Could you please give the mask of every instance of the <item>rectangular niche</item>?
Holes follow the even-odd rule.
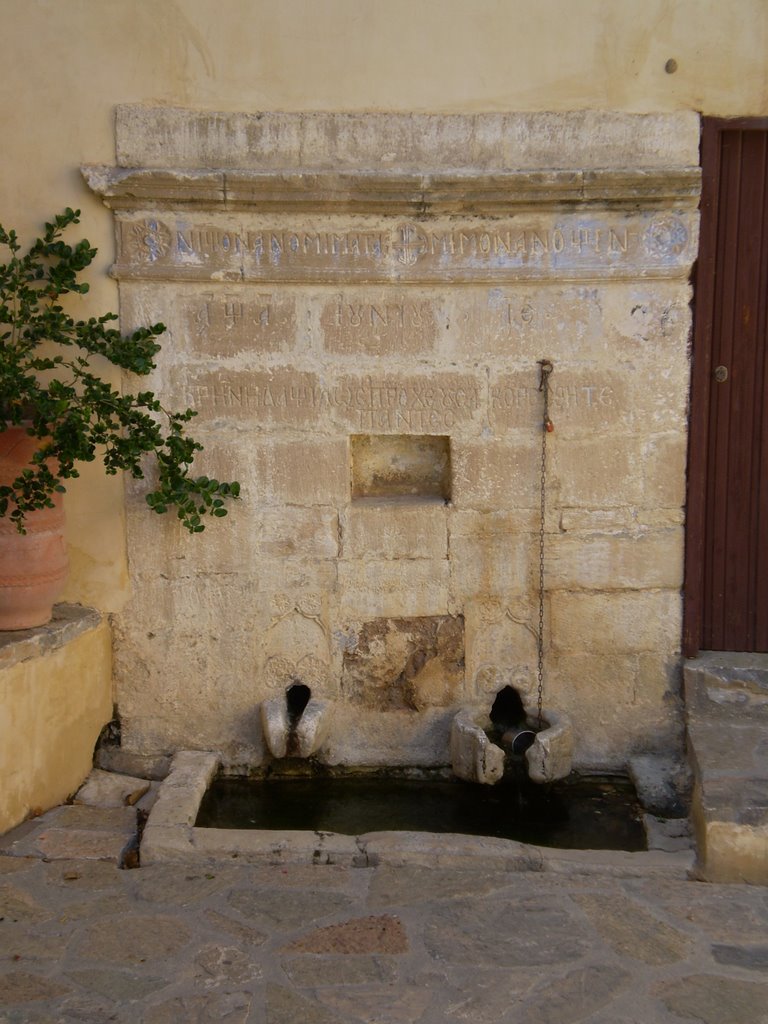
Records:
[[[451,497],[450,437],[435,435],[379,435],[357,434],[350,437],[351,456],[352,500],[402,498],[449,501]]]

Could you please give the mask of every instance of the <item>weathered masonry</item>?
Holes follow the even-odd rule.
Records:
[[[541,412],[537,360],[552,360],[546,536],[545,703],[571,717],[577,766],[620,766],[637,750],[665,751],[681,742],[679,685],[690,317],[689,271],[697,252],[699,122],[696,115],[550,114],[469,116],[230,114],[124,107],[117,117],[117,168],[86,168],[89,182],[115,212],[122,327],[162,321],[169,327],[153,386],[169,404],[188,404],[199,413],[194,429],[206,446],[201,472],[243,482],[243,501],[200,541],[144,511],[140,485],[129,493],[129,553],[133,597],[116,622],[116,672],[124,746],[143,753],[194,747],[221,750],[230,764],[264,761],[258,705],[300,683],[334,706],[331,729],[322,757],[330,764],[444,764],[450,720],[459,707],[488,707],[506,683],[535,701]]]

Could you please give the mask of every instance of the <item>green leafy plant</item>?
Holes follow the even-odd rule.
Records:
[[[102,457],[107,475],[127,470],[134,478],[142,478],[144,457],[154,456],[158,470],[157,486],[145,498],[151,510],[162,514],[175,507],[179,520],[193,534],[204,530],[204,516],[224,517],[227,500],[239,496],[239,485],[190,474],[191,463],[203,446],[186,434],[186,425],[196,413],[192,410],[169,412],[149,390],[126,395],[114,389],[91,365],[95,355],[139,376],[151,373],[165,326],[159,323],[125,336],[109,324],[118,319],[114,312],[86,320],[74,320],[58,301],[68,293],[86,294],[89,285],[78,281],[78,274],[90,265],[97,251],[84,239],[71,247],[61,239],[66,228],[79,222],[80,212],[68,208],[45,225],[45,233],[23,254],[15,231],[0,226],[0,243],[11,255],[0,267],[0,432],[21,424],[41,443],[30,464],[11,483],[0,486],[0,517],[8,516],[22,534],[27,513],[52,505],[52,494],[66,490],[61,481],[78,476],[77,464]]]

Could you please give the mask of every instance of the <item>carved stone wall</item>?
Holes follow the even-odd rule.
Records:
[[[116,622],[117,685],[124,744],[143,753],[191,746],[222,750],[231,764],[264,759],[257,705],[298,680],[337,706],[325,759],[332,763],[445,763],[450,718],[462,704],[489,708],[498,689],[510,682],[535,701],[541,408],[537,359],[553,360],[546,536],[545,702],[574,720],[577,765],[619,765],[636,750],[662,748],[680,740],[678,685],[690,319],[688,274],[697,251],[698,123],[695,115],[544,114],[452,117],[393,115],[229,115],[128,107],[117,111],[118,168],[86,168],[89,182],[115,210],[122,327],[161,321],[169,326],[153,386],[168,403],[196,408],[195,432],[206,447],[199,471],[243,482],[243,501],[199,538],[146,513],[138,484],[128,494],[132,601]]]

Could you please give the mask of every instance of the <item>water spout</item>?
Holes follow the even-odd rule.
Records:
[[[313,699],[310,687],[300,682],[293,682],[287,689],[284,698],[275,698],[262,702],[260,710],[262,728],[267,746],[272,756],[278,759],[286,757],[308,758],[317,752],[327,739],[330,727],[331,707],[330,703]]]

